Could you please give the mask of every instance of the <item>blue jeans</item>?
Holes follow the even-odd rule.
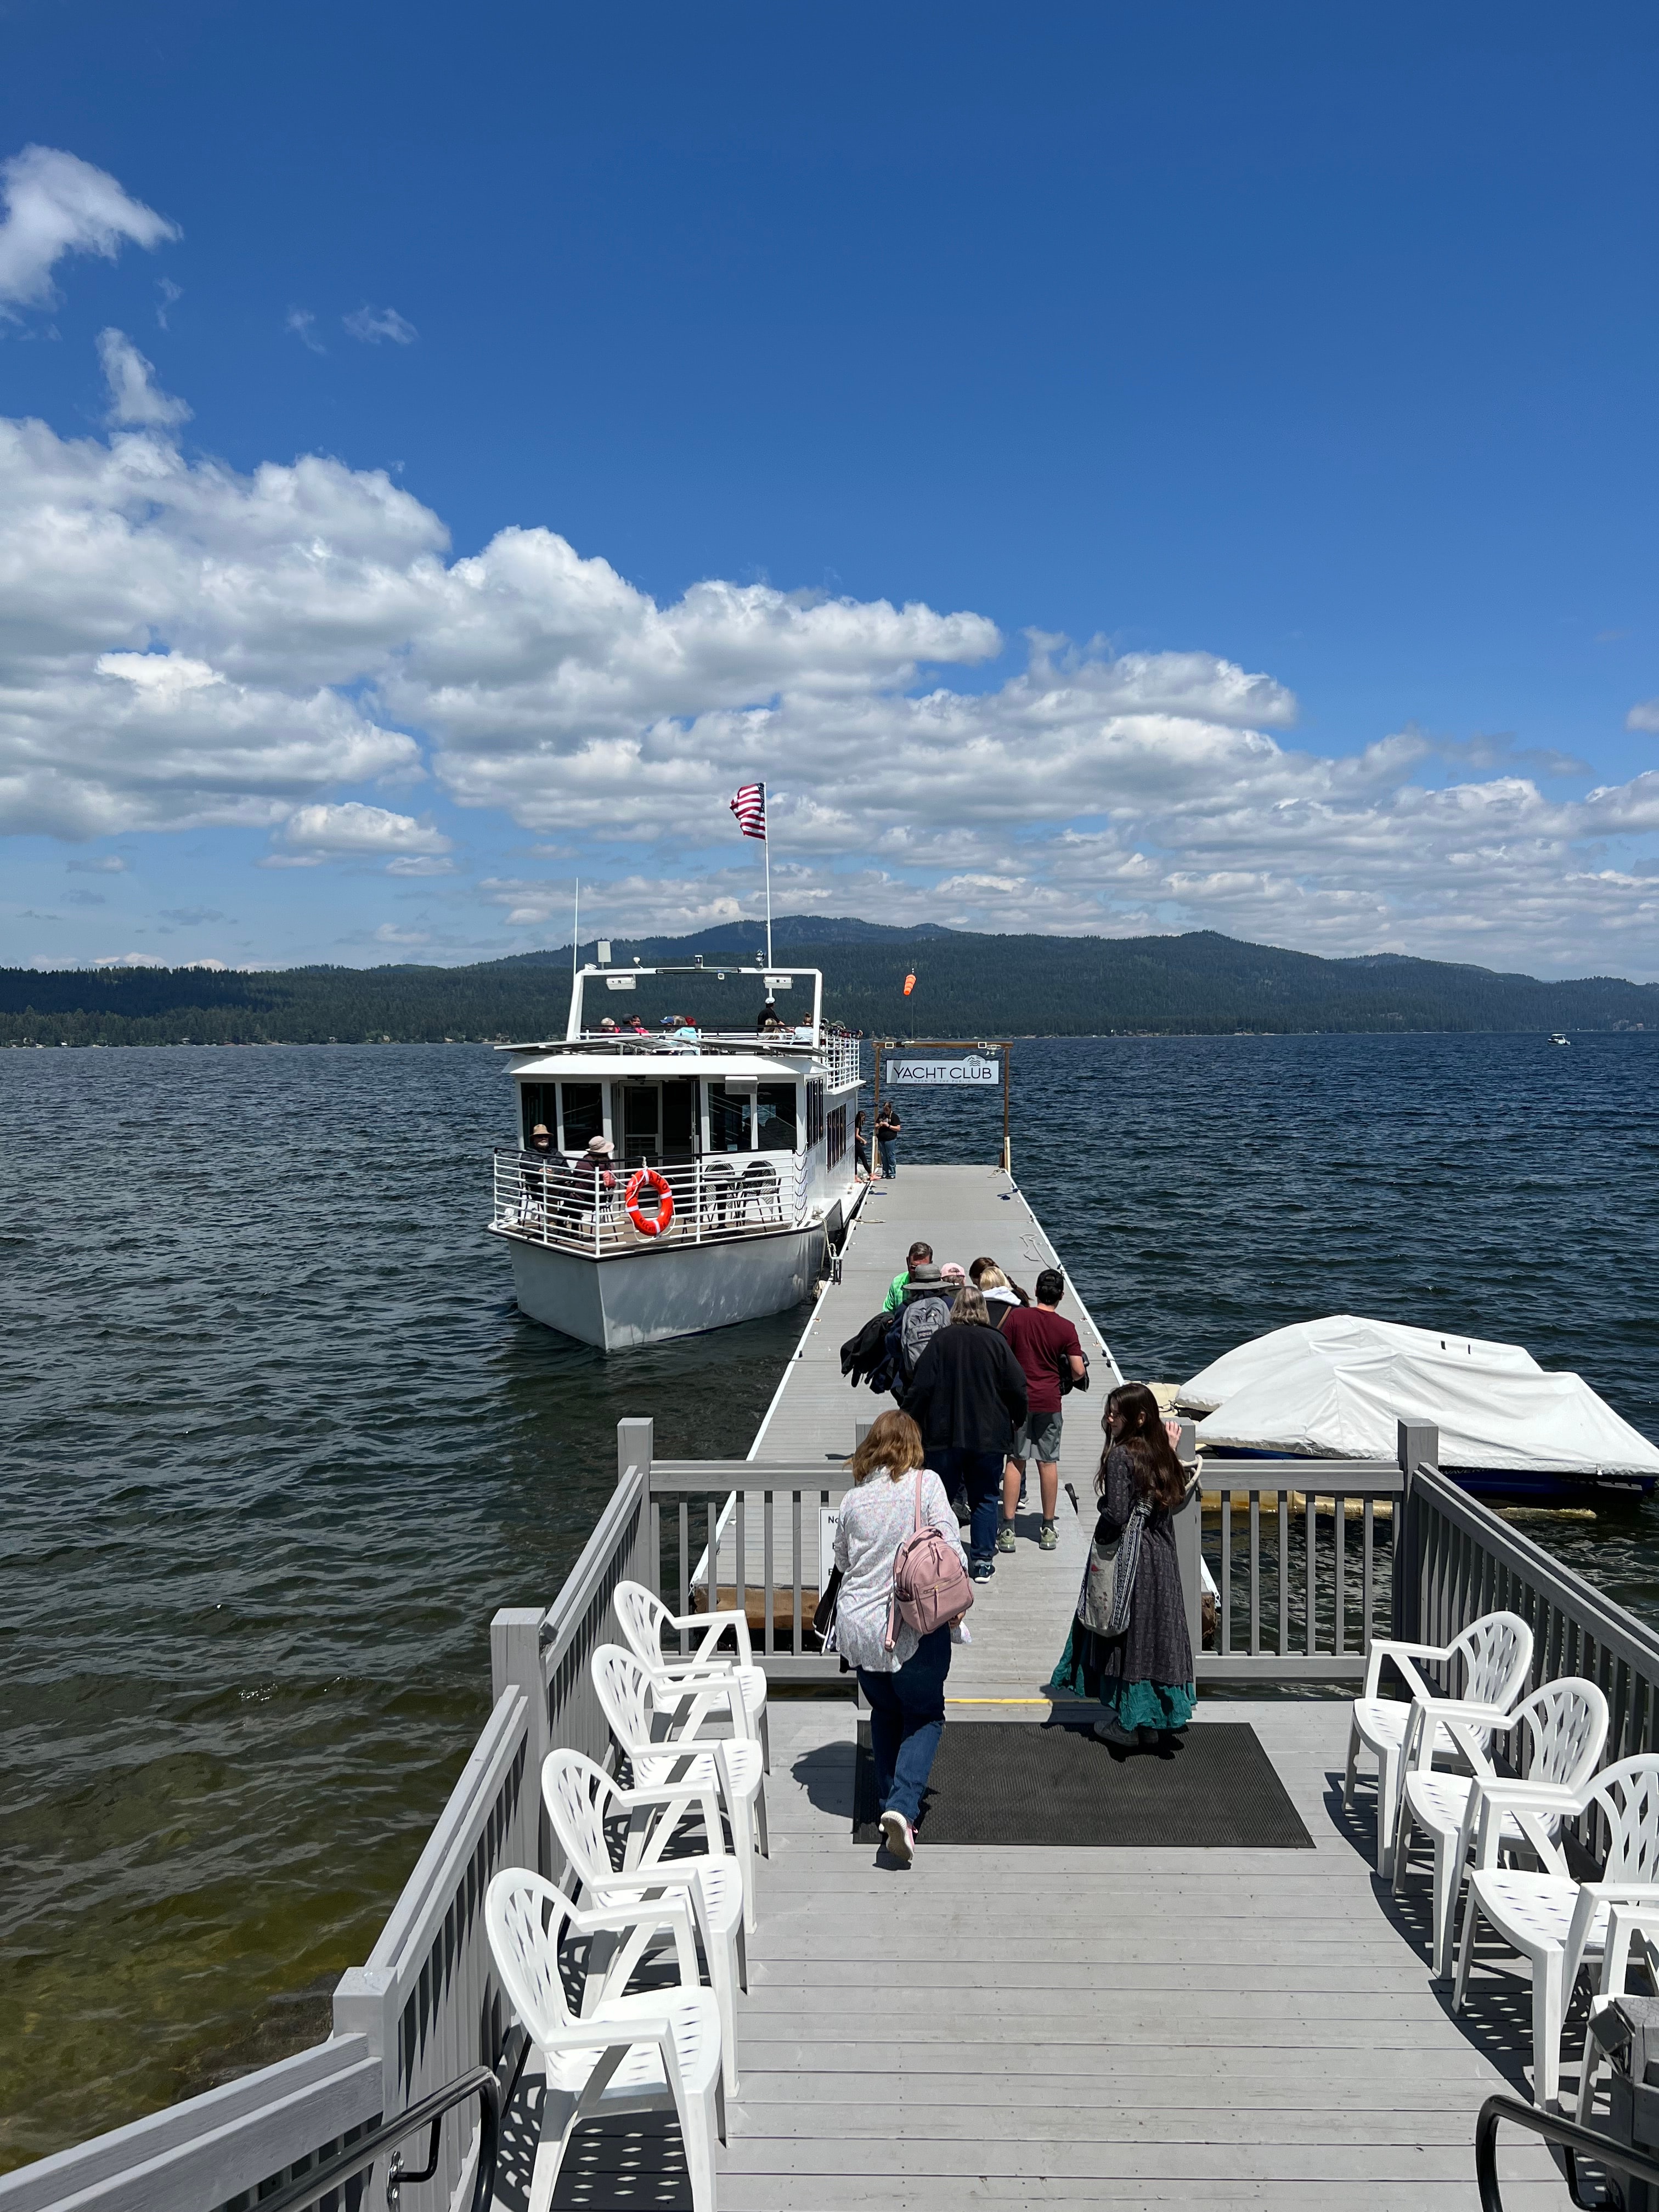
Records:
[[[948,1496],[960,1485],[965,1489],[971,1516],[969,1550],[971,1562],[994,1563],[1006,1455],[999,1450],[988,1452],[954,1448],[929,1448],[927,1462],[940,1476]]]
[[[896,1176],[896,1139],[880,1138],[878,1141],[883,1178],[891,1179]]]
[[[951,1663],[950,1630],[943,1626],[921,1638],[911,1659],[893,1674],[858,1669],[859,1686],[871,1708],[871,1741],[879,1813],[896,1809],[915,1826],[944,1726],[944,1687]]]

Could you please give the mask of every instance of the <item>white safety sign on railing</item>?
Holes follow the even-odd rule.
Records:
[[[998,1060],[974,1055],[957,1059],[907,1059],[891,1055],[884,1061],[882,1073],[887,1084],[954,1087],[965,1085],[994,1085],[1001,1080],[1001,1071]]]

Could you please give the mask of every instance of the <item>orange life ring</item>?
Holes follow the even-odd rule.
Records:
[[[665,1233],[672,1223],[675,1211],[672,1190],[665,1178],[654,1169],[642,1168],[633,1174],[626,1186],[624,1203],[634,1228],[641,1235],[652,1238]],[[658,1194],[659,1209],[654,1217],[641,1212],[637,1202],[641,1190],[647,1188]]]

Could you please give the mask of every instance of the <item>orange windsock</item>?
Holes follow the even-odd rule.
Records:
[[[908,973],[904,981],[903,988],[903,994],[907,997],[910,995],[915,988],[916,979],[915,972]]]

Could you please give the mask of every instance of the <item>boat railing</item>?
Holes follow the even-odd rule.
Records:
[[[862,1078],[862,1048],[860,1040],[850,1036],[832,1032],[826,1035],[823,1042],[826,1085],[830,1089],[841,1089],[857,1085]]]
[[[556,1154],[544,1163],[504,1147],[495,1152],[492,1229],[550,1247],[599,1258],[651,1247],[659,1249],[753,1237],[772,1229],[799,1227],[805,1219],[811,1163],[806,1153],[765,1151],[706,1155],[693,1162],[656,1168],[647,1173],[623,1161],[611,1166],[608,1182]]]

